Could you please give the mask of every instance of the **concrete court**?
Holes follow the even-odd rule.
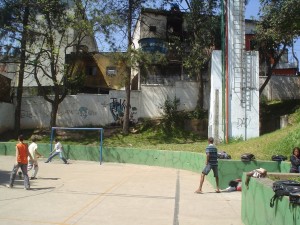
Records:
[[[38,179],[31,181],[31,190],[23,190],[23,181],[17,177],[14,188],[10,189],[5,187],[9,179],[9,175],[16,157],[8,156],[0,156],[0,224],[11,225],[77,224],[84,225],[100,224],[105,225],[242,225],[241,219],[241,192],[224,192],[219,194],[214,192],[214,188],[205,180],[203,189],[204,194],[194,194],[199,182],[199,174],[188,171],[175,169],[140,165],[109,163],[105,163],[82,161],[72,161],[67,165],[63,164],[59,159],[47,164],[41,158],[39,162],[40,169]]]

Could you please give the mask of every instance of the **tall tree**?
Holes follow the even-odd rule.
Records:
[[[179,38],[177,41],[173,41],[173,48],[180,52],[182,60],[183,68],[191,77],[195,77],[200,82],[198,100],[198,108],[203,109],[203,104],[204,89],[203,87],[204,73],[208,71],[208,66],[213,49],[220,48],[221,43],[220,30],[219,3],[220,5],[220,0],[205,0],[201,1],[195,0],[186,0],[180,1],[164,0],[162,4],[178,4],[178,5],[182,11],[187,12],[184,17],[186,21],[188,31],[188,35],[183,38]]]
[[[85,49],[81,46],[88,41],[84,39],[93,36],[93,26],[86,17],[86,8],[81,1],[75,1],[71,3],[66,3],[59,0],[52,0],[50,1],[41,1],[37,7],[39,12],[37,21],[35,25],[35,33],[37,40],[32,47],[28,64],[31,69],[39,89],[44,99],[50,103],[52,108],[51,112],[50,127],[56,126],[56,121],[59,104],[64,100],[72,84],[82,82],[79,76],[73,76],[76,69],[76,59],[86,54]],[[72,55],[72,61],[67,61],[67,55]]]
[[[208,71],[208,64],[210,60],[212,53],[216,48],[220,49],[221,44],[220,29],[220,17],[217,16],[218,12],[218,1],[212,0],[200,1],[194,0],[188,1],[186,0],[190,12],[186,15],[187,19],[188,28],[192,35],[189,36],[187,41],[188,41],[191,47],[190,53],[183,56],[183,65],[186,69],[191,75],[198,78],[200,82],[198,102],[199,109],[203,109],[203,102],[204,90],[203,85],[204,73]]]
[[[19,63],[18,79],[17,94],[17,100],[15,112],[15,121],[14,130],[17,135],[20,129],[21,106],[23,90],[23,81],[25,72],[26,58],[26,54],[28,42],[31,38],[31,34],[28,27],[30,19],[32,9],[34,5],[32,1],[28,0],[13,0],[11,1],[2,1],[0,5],[0,13],[1,17],[0,24],[0,40],[1,48],[6,50],[15,52],[14,56],[17,60],[14,62]],[[3,58],[5,63],[6,58]]]
[[[126,98],[126,102],[124,118],[123,125],[123,132],[124,134],[128,134],[129,130],[129,114],[130,106],[131,86],[131,67],[127,63],[126,67],[125,84]],[[128,0],[127,17],[127,42],[128,44],[127,51],[131,56],[132,40],[132,31],[134,11],[140,6],[141,2],[142,1],[134,0]]]
[[[142,7],[146,5],[147,0],[129,0],[125,1],[119,0],[109,0],[109,9],[107,12],[110,16],[112,23],[110,27],[111,33],[112,35],[114,31],[120,34],[123,38],[122,40],[114,41],[110,40],[111,48],[115,51],[125,51],[124,54],[119,54],[118,60],[123,62],[124,65],[126,65],[126,70],[123,76],[125,87],[126,97],[125,112],[123,120],[123,133],[128,135],[129,131],[129,124],[131,85],[131,68],[136,65],[139,57],[137,51],[134,51],[132,44],[132,34],[134,25],[135,25]],[[110,39],[111,35],[110,37],[107,38]]]
[[[180,1],[163,0],[155,2],[153,6],[157,7],[172,3],[185,3],[183,7],[186,11],[191,12],[186,19],[188,22],[191,35],[187,37],[183,45],[182,40],[177,40],[174,36],[173,43],[173,48],[182,53],[181,55],[185,69],[193,76],[198,76],[202,82],[203,80],[202,73],[205,67],[207,67],[213,49],[218,41],[218,34],[220,29],[219,24],[219,18],[215,17],[218,13],[217,9],[219,0],[207,0],[203,1],[191,0]],[[131,79],[130,74],[130,68],[136,65],[137,62],[141,59],[138,53],[132,49],[132,31],[142,7],[148,6],[153,1],[139,0],[129,0],[125,1],[117,0],[112,0],[109,11],[109,12],[114,23],[112,30],[122,29],[124,39],[118,42],[114,41],[112,43],[112,48],[127,51],[123,56],[123,61],[127,66],[127,72],[124,77],[125,88],[126,92],[126,101],[125,114],[123,124],[123,133],[127,134],[128,132],[130,100]],[[203,106],[203,85],[201,85],[199,93],[199,104],[202,109]],[[184,54],[186,47],[184,44],[188,43],[189,41],[190,50],[188,54]],[[126,46],[122,45],[126,42]]]
[[[282,55],[286,52],[287,48],[292,46],[294,40],[300,36],[300,7],[299,0],[261,0],[260,19],[257,25],[257,31],[256,35],[257,47],[260,53],[260,63],[266,63],[267,71],[267,77],[264,83],[260,88],[259,92],[261,94],[271,78],[273,71],[278,64]]]

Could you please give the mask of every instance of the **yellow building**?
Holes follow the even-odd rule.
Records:
[[[122,63],[118,56],[118,55],[122,53],[86,53],[81,57],[77,58],[77,60],[70,58],[70,62],[77,67],[74,69],[73,76],[80,76],[80,74],[84,76],[83,81],[84,82],[80,91],[78,92],[99,94],[102,93],[108,93],[109,90],[118,90],[123,89],[124,85],[124,79],[126,72],[126,68],[124,63]]]

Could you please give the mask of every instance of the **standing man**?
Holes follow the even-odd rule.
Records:
[[[28,190],[30,189],[30,185],[28,176],[27,172],[28,156],[32,161],[32,158],[30,154],[29,153],[27,144],[24,143],[24,140],[23,135],[19,135],[18,139],[19,143],[16,146],[16,162],[11,173],[10,178],[10,183],[5,186],[12,189],[14,182],[18,169],[21,168],[24,178],[24,189]]]
[[[30,178],[30,180],[35,179],[37,179],[36,176],[38,172],[39,169],[38,164],[38,158],[42,156],[37,150],[38,147],[36,143],[36,138],[32,138],[32,142],[29,146],[28,149],[30,154],[32,158],[32,161],[29,156],[28,159],[29,160],[27,169],[29,172],[32,168],[33,169],[32,174]]]
[[[219,193],[220,193],[219,185],[218,172],[218,166],[217,153],[217,149],[214,145],[214,139],[211,137],[209,137],[208,140],[208,145],[206,148],[206,165],[202,172],[200,180],[200,184],[199,188],[195,191],[195,193],[202,194],[202,188],[205,176],[209,173],[212,168],[214,175],[216,182],[216,192]]]
[[[49,157],[45,162],[46,163],[50,162],[52,159],[53,158],[58,155],[59,155],[60,159],[62,159],[65,164],[68,164],[67,160],[63,157],[63,149],[62,144],[57,140],[59,139],[55,138],[55,144],[54,149],[51,153]]]

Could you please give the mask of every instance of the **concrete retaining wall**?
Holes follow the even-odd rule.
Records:
[[[126,95],[125,91],[119,90],[114,90],[106,94],[88,94],[68,95],[59,106],[57,117],[57,126],[68,127],[100,127],[114,123],[119,123],[123,118],[125,110],[126,99]],[[137,122],[138,118],[154,118],[161,117],[163,112],[162,108],[167,98],[173,101],[175,97],[180,100],[179,110],[191,111],[195,109],[198,100],[199,82],[179,81],[172,86],[152,85],[142,85],[141,91],[131,91],[131,96],[130,119],[133,123]],[[25,96],[22,98],[21,119],[21,129],[29,129],[48,128],[50,124],[51,105],[40,96]],[[0,112],[2,112],[0,123],[1,127],[0,132],[12,129],[11,123],[15,120],[10,120],[14,118],[14,105],[4,103],[0,105]],[[204,105],[207,110],[207,100]],[[205,93],[209,93],[204,86]],[[204,97],[208,100],[208,95]]]
[[[300,76],[272,76],[268,84],[265,88],[262,94],[263,95],[270,101],[275,100],[283,100],[296,99],[300,99],[300,91],[299,93],[300,85]],[[260,77],[260,87],[266,79],[266,77]]]
[[[167,167],[181,169],[201,173],[205,163],[205,155],[200,153],[192,152],[174,151],[152,150],[125,148],[111,148],[103,147],[103,162],[110,162],[125,163],[138,164]],[[270,172],[288,172],[290,166],[289,162],[280,163],[271,161],[262,161],[242,162],[238,160],[219,160],[219,165],[220,187],[223,189],[227,187],[230,180],[241,178],[243,173],[262,167],[266,169]],[[91,146],[84,146],[64,145],[65,157],[72,160],[82,160],[99,161],[100,157],[99,151],[100,153],[99,147]],[[15,143],[2,142],[4,143],[0,143],[0,155],[15,155]],[[39,150],[46,158],[49,154],[50,150],[50,144],[38,143]],[[212,171],[207,178],[214,186],[215,182]]]
[[[276,200],[273,208],[270,207],[270,200],[273,196],[274,192],[272,188],[273,181],[267,178],[263,178],[259,179],[251,178],[248,190],[244,185],[242,188],[242,220],[245,225],[296,225],[300,224],[300,205],[294,205],[289,203],[289,197],[285,196],[280,199]],[[243,182],[246,177],[244,173]]]
[[[57,126],[75,127],[100,126],[118,122],[121,118],[124,112],[125,96],[125,91],[110,91],[109,95],[96,95],[82,94],[67,96],[64,101],[60,104],[57,117]],[[175,97],[180,100],[180,110],[190,111],[195,109],[198,99],[199,83],[195,82],[177,81],[174,86],[150,85],[141,85],[141,91],[131,91],[131,102],[130,117],[133,123],[140,117],[151,118],[160,117],[162,112],[162,106],[168,96],[172,101]],[[51,106],[42,97],[36,96],[34,97],[23,97],[21,113],[21,129],[28,129],[47,128],[50,124],[50,118]],[[273,76],[265,89],[264,94],[269,100],[280,99],[296,99],[300,98],[300,77]],[[0,111],[1,115],[0,122],[0,133],[13,129],[14,123],[14,105],[7,103],[0,103]],[[204,96],[204,108],[208,109],[209,104],[208,102],[209,96]],[[209,93],[209,87],[204,86],[204,93]],[[260,77],[260,86],[266,78]]]

